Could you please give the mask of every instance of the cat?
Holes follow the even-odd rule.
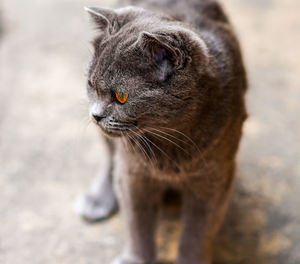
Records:
[[[126,246],[124,252],[114,263],[123,264],[148,264],[156,262],[156,247],[154,239],[157,213],[162,197],[166,190],[172,189],[180,193],[182,201],[182,215],[183,227],[178,250],[177,264],[212,264],[212,244],[225,214],[234,178],[235,166],[235,159],[241,137],[243,124],[247,116],[244,98],[247,87],[247,79],[239,44],[231,25],[220,4],[213,0],[160,0],[131,1],[131,6],[115,9],[109,9],[92,7],[86,8],[93,20],[98,32],[93,44],[94,54],[88,69],[87,88],[91,118],[104,134],[109,145],[110,162],[100,172],[100,179],[89,193],[80,200],[77,211],[91,221],[107,218],[120,206],[126,230]]]

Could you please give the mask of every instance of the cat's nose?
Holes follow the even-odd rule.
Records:
[[[97,115],[94,114],[92,115],[94,119],[97,123],[101,121],[104,117],[105,116]]]

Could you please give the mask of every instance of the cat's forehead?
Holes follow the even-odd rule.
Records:
[[[141,73],[140,64],[131,56],[126,56],[126,54],[119,55],[118,57],[114,54],[107,52],[98,58],[94,58],[95,62],[93,66],[90,70],[90,78],[96,82],[104,89],[118,89],[122,90],[124,88],[132,90],[136,87],[144,86],[145,79],[146,75]]]
[[[127,75],[134,74],[134,70],[138,68],[141,69],[146,62],[142,54],[141,50],[137,47],[136,43],[138,39],[138,31],[134,32],[127,30],[111,36],[107,37],[107,39],[100,39],[94,42],[94,61],[93,68],[100,71],[107,71],[113,74],[117,75],[121,73]]]
[[[113,42],[112,40],[108,45],[104,47],[100,44],[98,52],[95,52],[94,59],[97,62],[94,66],[98,68],[99,71],[105,71],[110,72],[110,74],[118,75],[119,74],[129,73],[133,71],[138,65],[141,59],[140,53],[136,51],[134,47],[132,46],[135,40],[127,41],[123,39],[119,40],[115,38]]]

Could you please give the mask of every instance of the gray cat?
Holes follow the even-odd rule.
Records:
[[[106,218],[115,211],[119,203],[126,227],[127,243],[123,254],[114,262],[121,264],[149,264],[156,262],[156,251],[154,237],[157,212],[163,194],[170,188],[177,191],[182,197],[183,230],[178,251],[177,264],[210,264],[212,260],[212,243],[225,214],[235,171],[235,158],[241,135],[242,125],[246,117],[244,97],[247,86],[246,76],[238,42],[227,18],[219,4],[212,0],[198,0],[172,1],[166,0],[148,1],[147,0],[130,2],[137,7],[128,7],[117,9],[87,8],[98,29],[98,34],[94,42],[94,54],[89,67],[87,88],[90,105],[90,116],[108,138],[111,160],[101,172],[100,180],[96,184],[91,192],[81,199],[78,209],[83,216],[91,220]]]

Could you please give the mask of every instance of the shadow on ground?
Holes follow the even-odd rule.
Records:
[[[293,253],[292,241],[287,236],[284,231],[289,225],[293,225],[293,221],[287,216],[282,215],[280,208],[276,208],[273,201],[266,197],[261,193],[250,191],[237,180],[226,217],[215,243],[214,250],[214,264],[262,264],[285,263]],[[160,259],[166,259],[167,261],[161,263],[172,263],[175,258],[180,234],[180,211],[178,206],[169,206],[164,208],[161,217],[162,222],[158,233],[159,251]]]

